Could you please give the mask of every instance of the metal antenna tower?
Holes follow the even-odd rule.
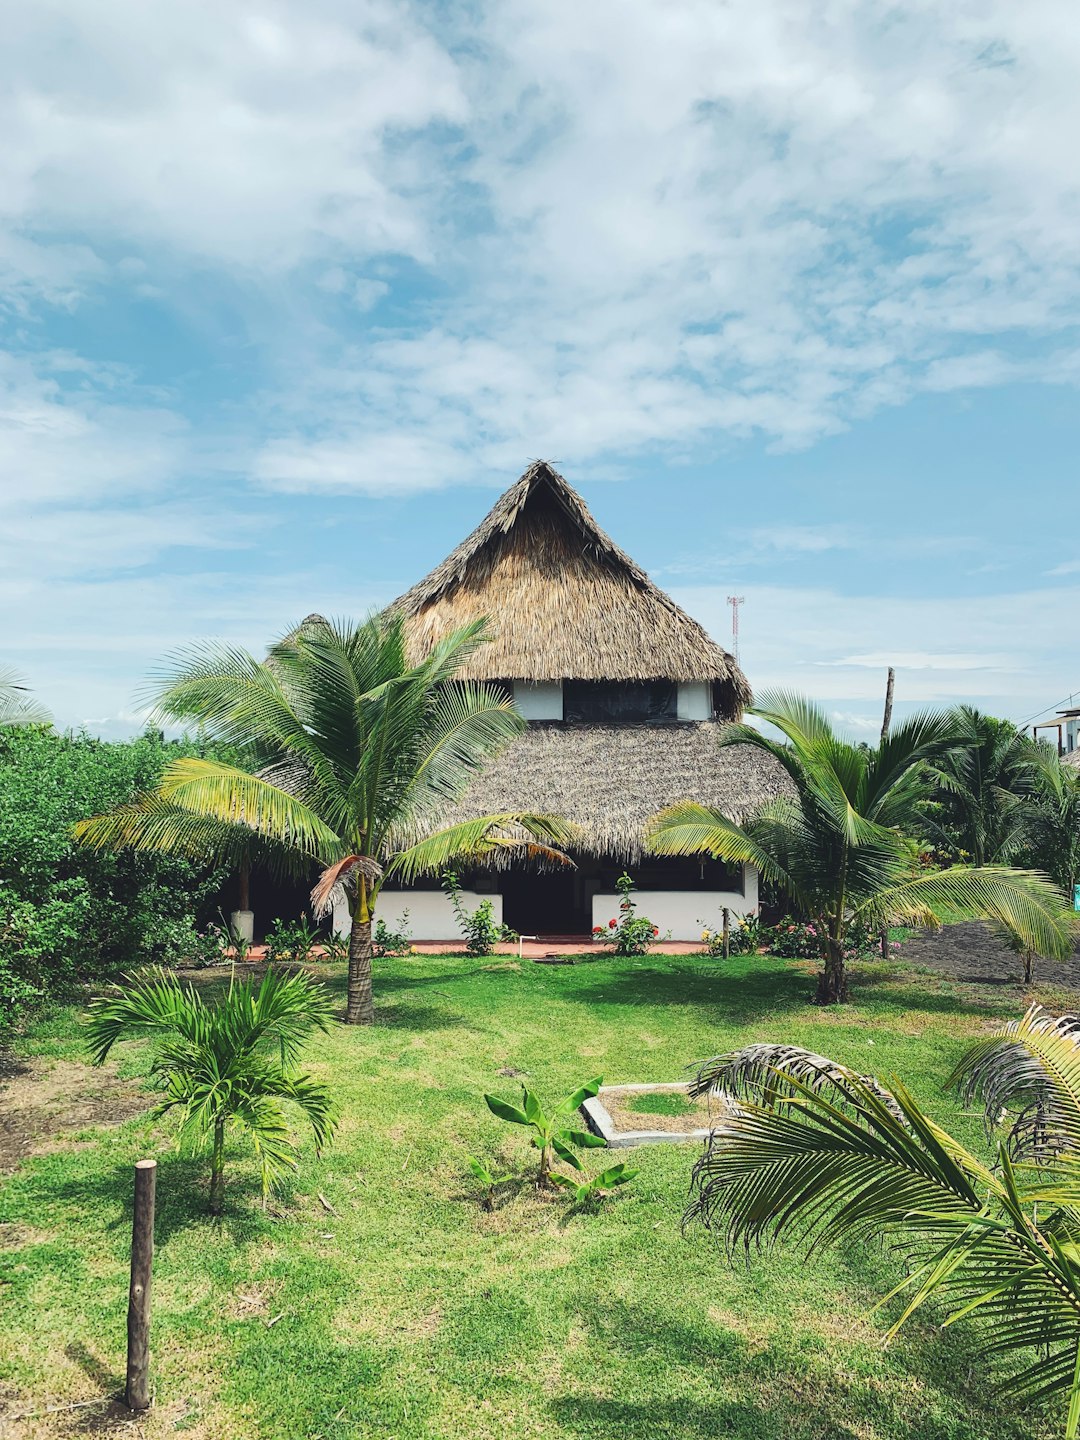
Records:
[[[739,606],[745,602],[745,597],[728,595],[727,602],[732,608],[732,633],[734,658],[738,663],[740,658],[739,647]]]

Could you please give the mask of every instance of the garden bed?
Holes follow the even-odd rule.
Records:
[[[596,1097],[585,1102],[582,1108],[591,1129],[605,1139],[609,1148],[626,1148],[637,1144],[701,1141],[708,1136],[718,1116],[724,1113],[726,1106],[722,1098],[714,1095],[690,1098],[686,1082],[604,1086]]]

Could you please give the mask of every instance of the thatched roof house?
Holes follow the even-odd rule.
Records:
[[[580,498],[550,465],[537,461],[505,492],[483,521],[440,565],[393,604],[406,618],[413,653],[418,659],[447,632],[471,619],[488,616],[492,637],[467,664],[465,677],[505,684],[530,723],[528,730],[476,779],[463,800],[442,818],[450,820],[515,808],[555,812],[576,823],[582,836],[574,872],[547,874],[513,870],[473,877],[476,890],[491,893],[506,922],[525,933],[583,934],[613,914],[616,877],[629,864],[642,890],[642,908],[675,938],[697,938],[703,919],[714,924],[721,908],[756,909],[756,877],[709,862],[659,859],[641,854],[644,825],[662,806],[688,797],[743,817],[783,789],[779,767],[752,747],[719,748],[722,723],[739,718],[751,698],[750,686],[736,662],[601,530]],[[453,933],[440,894],[416,890],[404,896],[417,937],[442,939]]]
[[[645,572],[607,536],[563,477],[545,462],[535,462],[502,496],[478,527],[434,570],[394,603],[407,616],[415,655],[420,658],[445,632],[482,615],[492,619],[492,641],[480,649],[463,673],[466,678],[533,682],[666,680],[707,683],[716,689],[716,710],[727,718],[736,718],[750,699],[750,687],[732,656],[715,644],[701,627],[650,581]]]

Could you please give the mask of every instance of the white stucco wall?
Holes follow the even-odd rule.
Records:
[[[664,936],[668,932],[672,941],[699,941],[703,927],[714,929],[722,924],[722,909],[727,906],[733,918],[756,912],[758,907],[758,873],[749,865],[745,870],[744,893],[713,891],[634,891],[638,914],[650,918]],[[607,926],[611,919],[619,917],[619,896],[615,894],[596,894],[592,903],[593,926]]]
[[[711,718],[712,710],[710,687],[706,682],[680,683],[677,688],[677,717],[679,721],[706,721]]]
[[[406,925],[414,941],[461,939],[460,930],[447,896],[441,891],[422,891],[400,892],[385,888],[378,897],[376,916],[393,929],[404,909],[410,911]],[[462,904],[471,912],[486,898],[492,901],[495,924],[502,924],[502,898],[499,894],[483,895],[465,890],[461,894]],[[338,934],[347,935],[349,928],[348,908],[343,904],[334,910],[334,928]]]
[[[514,700],[519,712],[528,721],[563,719],[563,691],[561,682],[529,682],[515,681],[513,686]]]

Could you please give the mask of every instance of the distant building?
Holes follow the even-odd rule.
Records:
[[[1071,707],[1056,712],[1057,720],[1039,723],[1033,727],[1033,735],[1037,738],[1055,738],[1059,755],[1069,764],[1080,766],[1080,707]],[[1056,737],[1040,736],[1040,731],[1056,731]]]
[[[758,908],[757,871],[699,858],[659,858],[643,854],[643,829],[652,814],[683,798],[715,806],[734,818],[745,817],[782,790],[781,772],[766,754],[751,747],[718,747],[722,725],[740,718],[752,692],[736,661],[681,609],[598,527],[581,499],[552,467],[538,461],[506,491],[480,525],[441,564],[393,605],[405,617],[415,660],[449,631],[479,616],[490,617],[492,637],[464,666],[463,678],[502,684],[530,725],[477,779],[463,799],[438,820],[444,824],[488,813],[527,810],[559,814],[580,827],[575,869],[544,871],[522,864],[468,875],[467,904],[489,895],[498,919],[527,935],[579,937],[618,914],[617,877],[628,868],[639,886],[639,909],[676,940],[698,939],[703,924],[716,925],[723,906],[739,914]],[[384,888],[378,905],[388,921],[408,907],[414,937],[435,940],[456,937],[456,923],[435,880],[405,890]]]

